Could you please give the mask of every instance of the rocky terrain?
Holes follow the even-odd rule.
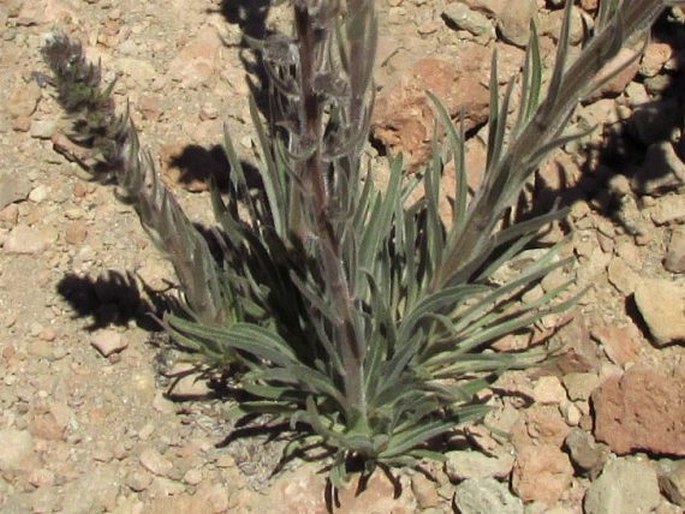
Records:
[[[115,97],[123,109],[128,98],[133,118],[165,178],[195,221],[211,224],[206,178],[225,169],[220,149],[224,123],[248,161],[253,139],[247,99],[251,89],[246,74],[256,80],[255,59],[243,43],[243,34],[258,36],[271,26],[285,27],[285,8],[267,9],[267,0],[120,0],[0,0],[0,281],[0,513],[125,513],[324,512],[331,501],[318,465],[296,463],[274,475],[282,443],[258,436],[231,439],[231,401],[215,399],[210,384],[182,374],[188,365],[171,361],[155,342],[162,339],[149,312],[157,312],[156,299],[174,289],[172,270],[149,243],[131,208],[116,201],[112,189],[84,180],[85,173],[53,148],[64,148],[59,111],[43,78],[39,50],[43,34],[56,27],[82,40],[92,60],[101,59],[107,81],[117,78]],[[383,473],[375,474],[365,492],[356,496],[353,488],[339,493],[339,512],[390,513],[680,513],[685,509],[685,146],[682,135],[685,15],[676,7],[659,21],[645,52],[578,109],[571,124],[580,129],[598,126],[591,134],[555,153],[530,186],[529,196],[541,210],[558,200],[572,208],[567,224],[554,227],[546,237],[550,243],[570,234],[565,252],[576,257],[577,266],[554,273],[526,297],[530,301],[571,277],[590,290],[572,312],[542,321],[531,335],[513,335],[496,342],[497,350],[523,348],[547,336],[564,348],[561,357],[538,371],[507,373],[494,387],[487,423],[456,431],[443,464],[427,463],[423,471],[401,470],[399,497]],[[465,114],[470,185],[476,188],[483,163],[491,52],[497,47],[502,86],[521,66],[531,16],[537,16],[545,65],[549,69],[561,19],[561,0],[378,0],[381,39],[377,69],[378,97],[370,152],[380,181],[387,167],[378,152],[402,150],[414,172],[426,158],[434,120],[423,91],[432,89],[454,115]],[[580,0],[574,10],[573,39],[576,51],[585,25],[597,9],[596,0]],[[169,374],[182,375],[169,395]],[[620,58],[627,61],[636,51],[626,48]]]

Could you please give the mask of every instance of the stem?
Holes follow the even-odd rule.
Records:
[[[309,222],[312,239],[317,246],[323,279],[337,316],[333,323],[332,331],[333,339],[341,356],[344,368],[342,372],[344,383],[348,421],[353,422],[356,417],[367,418],[367,411],[363,369],[365,349],[358,337],[353,320],[354,306],[341,253],[341,241],[330,220],[331,202],[326,176],[328,169],[322,154],[322,145],[324,122],[324,98],[314,87],[316,77],[324,65],[326,50],[337,11],[338,1],[322,6],[314,0],[307,2],[294,2],[294,17],[299,46],[300,117],[301,137],[299,151],[309,156],[300,163],[297,171],[301,184],[301,202],[304,213]],[[312,12],[318,12],[320,17],[315,19]]]

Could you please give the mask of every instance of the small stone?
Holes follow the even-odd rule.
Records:
[[[606,514],[627,513],[646,514],[652,512],[660,503],[659,487],[655,470],[648,462],[642,459],[615,459],[606,465],[600,477],[592,482],[585,496],[583,505],[585,514]]]
[[[661,490],[666,497],[673,503],[681,507],[685,507],[685,460],[673,461],[665,460],[659,462],[658,480]]]
[[[26,118],[31,116],[35,111],[42,94],[39,86],[34,80],[27,83],[22,83],[17,86],[13,92],[5,105],[9,114],[13,118]]]
[[[158,121],[163,113],[161,106],[161,97],[158,95],[143,95],[139,100],[137,106],[144,119],[150,121]]]
[[[30,456],[33,450],[34,445],[32,436],[27,430],[4,429],[0,431],[0,440],[3,444],[0,444],[0,471],[10,471],[18,468],[26,458]]]
[[[579,425],[581,421],[583,413],[582,412],[575,403],[569,401],[564,404],[560,407],[561,413],[568,426],[574,427]]]
[[[4,244],[4,248],[8,253],[21,254],[35,254],[43,252],[47,247],[49,243],[48,237],[39,229],[22,224],[14,227],[9,234]]]
[[[68,244],[73,245],[78,245],[84,242],[88,235],[88,230],[86,221],[78,220],[68,224],[65,231],[65,240]]]
[[[636,288],[634,298],[638,309],[649,329],[654,344],[659,347],[672,343],[685,340],[685,289],[672,281],[661,279],[647,279],[640,282]]]
[[[637,171],[631,182],[631,186],[636,193],[643,194],[653,194],[676,189],[685,183],[685,165],[676,152],[673,145],[670,141],[657,141],[648,147],[642,166]],[[680,142],[681,148],[679,152],[685,150],[685,137]]]
[[[113,330],[104,330],[94,335],[91,341],[91,345],[98,350],[98,351],[103,357],[107,357],[114,353],[120,352],[128,347],[128,342],[123,338],[121,334]]]
[[[553,376],[544,376],[539,378],[536,383],[533,390],[533,396],[536,402],[543,404],[554,404],[559,405],[565,402],[567,398],[566,392],[558,377],[551,375]]]
[[[539,501],[552,506],[559,500],[570,485],[573,477],[573,468],[567,455],[558,448],[550,445],[529,445],[517,451],[517,458],[512,477],[512,487],[515,493],[524,501]]]
[[[665,43],[655,42],[651,42],[645,50],[640,67],[640,73],[646,77],[654,77],[660,72],[667,61],[671,58],[672,50],[671,45]]]
[[[30,134],[33,138],[46,140],[51,139],[56,130],[57,124],[56,120],[48,119],[50,120],[36,120],[32,121],[30,130]]]
[[[621,257],[614,257],[609,264],[607,268],[607,272],[609,281],[619,292],[625,296],[628,296],[634,293],[636,287],[641,278],[639,274]]]
[[[126,484],[132,491],[137,492],[141,492],[145,490],[149,487],[152,482],[152,476],[149,474],[139,470],[135,470],[128,474],[126,480]]]
[[[196,485],[202,482],[203,478],[203,474],[201,469],[197,468],[192,468],[185,473],[183,477],[184,482],[190,485]]]
[[[511,494],[507,485],[492,478],[475,478],[466,480],[456,487],[454,497],[454,503],[461,514],[523,514],[524,510],[522,501]]]
[[[218,117],[218,109],[212,104],[207,103],[203,104],[199,112],[199,119],[202,121],[213,120]]]
[[[666,196],[659,198],[651,214],[651,218],[656,225],[663,225],[681,222],[683,220],[685,220],[685,195],[677,194],[671,194]]]
[[[571,430],[565,440],[564,445],[569,454],[572,461],[576,468],[580,470],[584,476],[588,476],[592,479],[596,478],[601,471],[609,455],[609,450],[606,445],[595,441],[592,435],[581,429],[578,428]]]
[[[601,344],[604,351],[608,358],[614,363],[623,366],[627,364],[638,360],[643,351],[642,339],[636,326],[631,323],[626,325],[621,326],[604,323],[601,324],[597,323],[591,329],[591,337]]]
[[[680,229],[674,230],[671,236],[664,262],[664,268],[670,272],[680,274],[685,273],[685,229],[681,228]]]
[[[32,202],[37,203],[42,203],[48,196],[50,192],[50,188],[43,184],[41,184],[36,187],[30,192],[28,197]]]
[[[423,510],[439,506],[442,501],[437,491],[436,484],[421,473],[417,473],[411,477],[411,484],[412,490],[420,508]]]
[[[490,457],[478,451],[455,451],[446,453],[445,472],[452,482],[460,482],[465,479],[493,477],[501,479],[509,475],[514,463],[514,456],[510,453],[503,452],[499,455],[495,457]]]
[[[163,456],[154,448],[147,448],[140,453],[140,463],[145,469],[158,476],[166,476],[173,468],[173,464]]]
[[[31,190],[31,182],[27,176],[23,173],[4,171],[0,171],[0,210],[15,202],[20,202],[28,197]]]
[[[443,12],[443,16],[459,30],[465,30],[476,36],[487,36],[489,40],[495,37],[495,30],[489,19],[484,15],[476,11],[471,9],[466,5],[462,3],[453,3],[447,5]]]
[[[205,486],[201,486],[197,492],[196,495],[210,506],[210,513],[215,514],[226,512],[229,508],[229,495],[226,486],[221,484],[208,484]]]
[[[507,42],[520,47],[524,47],[528,44],[530,35],[530,24],[537,11],[537,6],[535,1],[527,0],[507,0],[499,16],[498,23],[498,28],[503,39]]]

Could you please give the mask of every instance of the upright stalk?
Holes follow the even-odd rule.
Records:
[[[299,76],[300,98],[299,114],[300,130],[300,147],[295,151],[308,156],[299,162],[296,173],[300,181],[301,203],[306,222],[305,229],[310,232],[304,236],[316,246],[325,288],[329,291],[335,317],[331,322],[332,338],[344,365],[343,376],[347,416],[350,423],[366,419],[366,401],[363,376],[365,348],[356,331],[353,320],[355,306],[352,299],[341,250],[341,239],[331,220],[332,202],[327,177],[329,170],[322,151],[323,138],[325,98],[316,86],[316,79],[327,72],[327,52],[339,8],[339,0],[309,0],[293,2],[295,27],[299,52]]]

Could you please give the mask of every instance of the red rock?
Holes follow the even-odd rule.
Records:
[[[663,369],[664,363],[660,367],[646,362],[640,362],[631,367],[622,377],[609,377],[591,396],[595,414],[594,432],[597,439],[607,443],[615,453],[622,455],[638,450],[643,450],[656,454],[685,455],[685,418],[683,414],[685,406],[685,366],[674,364],[671,370]]]
[[[513,429],[512,440],[517,449],[525,448],[531,445],[547,445],[560,448],[570,429],[564,420],[559,410],[556,406],[539,405],[536,404],[526,410],[524,418],[519,420],[517,424]]]
[[[421,164],[426,162],[429,156],[434,127],[434,108],[425,91],[432,91],[443,103],[453,119],[459,118],[463,108],[465,129],[469,130],[484,123],[487,119],[489,94],[481,79],[482,72],[489,61],[489,51],[485,48],[475,45],[468,47],[457,64],[437,58],[426,58],[415,63],[409,71],[402,72],[390,85],[382,90],[377,100],[372,121],[373,135],[393,151],[400,151],[404,153],[408,169],[415,171]]]
[[[570,486],[573,476],[573,468],[567,455],[554,445],[531,445],[521,449],[517,453],[517,458],[512,477],[512,489],[523,501],[538,501],[548,505],[552,505],[559,501],[566,489]]]
[[[591,327],[591,337],[601,344],[606,355],[613,363],[623,366],[629,363],[637,361],[648,344],[643,345],[641,336],[636,326],[632,324],[628,324],[621,326],[607,324],[599,322]]]

